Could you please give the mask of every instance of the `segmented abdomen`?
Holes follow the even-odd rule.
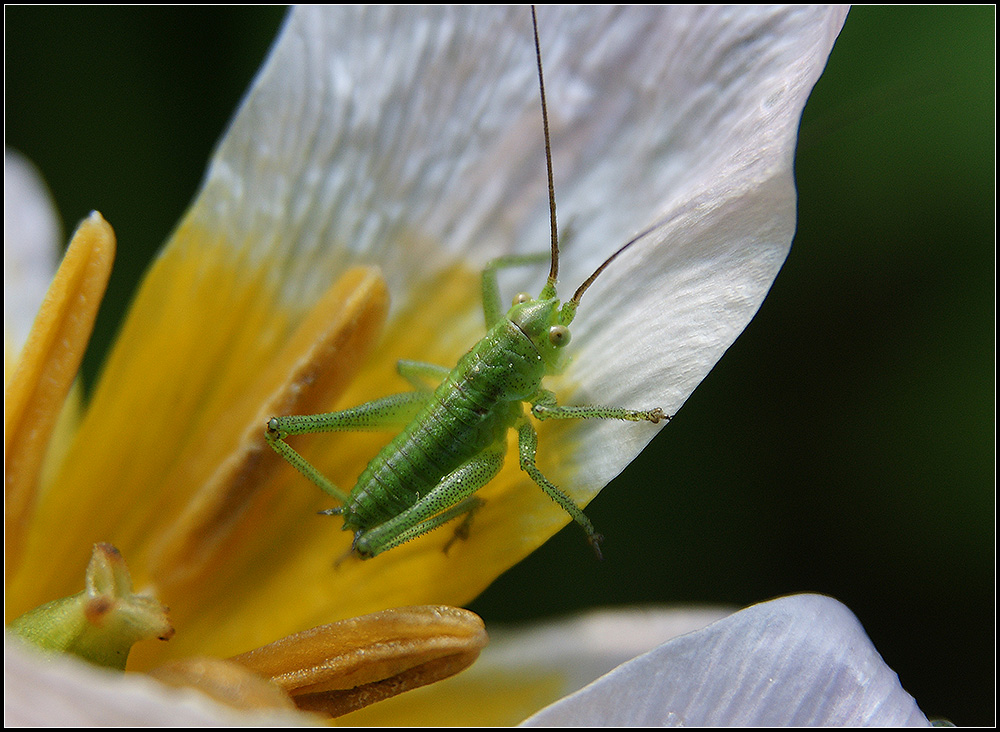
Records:
[[[369,464],[358,480],[344,509],[345,528],[365,530],[397,516],[424,496],[446,476],[496,442],[506,438],[506,433],[523,411],[519,395],[512,398],[505,374],[532,372],[537,368],[535,363],[526,363],[499,339],[487,336],[461,359],[456,367],[435,391],[430,401],[404,430],[391,441]],[[540,373],[535,382],[540,383]]]

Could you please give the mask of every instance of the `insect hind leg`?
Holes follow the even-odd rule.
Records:
[[[475,514],[486,502],[476,496],[471,496],[461,503],[468,505],[463,509],[464,517],[460,524],[456,527],[452,536],[443,548],[443,552],[447,554],[452,546],[458,541],[465,541],[469,538],[472,521]]]
[[[484,502],[473,494],[493,479],[500,470],[504,461],[504,443],[500,444],[467,461],[453,472],[445,476],[439,484],[405,511],[377,526],[358,532],[355,537],[353,552],[364,558],[369,558],[424,534],[466,513],[466,519],[456,532],[461,539],[466,532],[474,511]],[[453,538],[446,548],[455,543]]]

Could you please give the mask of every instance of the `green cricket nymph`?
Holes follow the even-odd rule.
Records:
[[[265,438],[273,449],[312,482],[343,505],[323,512],[344,517],[344,529],[354,531],[352,554],[367,559],[428,532],[459,516],[465,516],[454,536],[466,537],[473,514],[484,502],[474,494],[493,479],[503,466],[509,429],[517,430],[520,468],[582,528],[599,558],[601,536],[573,500],[543,475],[536,465],[537,434],[523,408],[526,401],[536,419],[613,419],[654,423],[671,418],[660,409],[638,410],[599,406],[558,406],[555,395],[541,386],[543,377],[560,371],[562,349],[570,342],[569,328],[583,293],[618,255],[648,234],[655,226],[637,235],[611,255],[561,307],[556,292],[559,258],[551,152],[537,25],[532,8],[548,176],[551,235],[548,279],[537,300],[521,292],[504,313],[496,274],[503,268],[540,263],[545,255],[509,255],[489,262],[482,275],[483,305],[488,333],[450,369],[416,361],[399,361],[397,370],[416,390],[371,401],[350,409],[318,415],[273,417],[266,423]],[[336,486],[284,441],[288,436],[336,431],[356,431],[402,427],[402,431],[372,459],[349,493]]]

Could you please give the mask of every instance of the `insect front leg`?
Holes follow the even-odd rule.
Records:
[[[303,475],[330,496],[344,504],[348,499],[348,493],[335,485],[284,440],[290,436],[322,432],[345,431],[374,431],[406,426],[432,396],[427,390],[394,395],[371,401],[350,409],[335,412],[313,415],[272,417],[268,422],[265,429],[265,439],[272,448]]]
[[[451,369],[434,364],[412,360],[402,359],[397,362],[397,372],[419,391],[434,390],[449,374]]]
[[[525,419],[518,427],[518,435],[520,466],[544,492],[565,510],[586,533],[589,541],[599,559],[603,559],[599,545],[604,538],[595,531],[593,524],[571,498],[545,477],[537,467],[536,463],[537,443],[537,434],[530,422]]]
[[[536,265],[549,262],[549,254],[530,254],[528,255],[506,255],[490,261],[484,269],[482,275],[482,289],[485,323],[488,330],[504,315],[507,309],[503,304],[499,291],[497,272],[501,269],[518,266]]]
[[[655,424],[663,420],[669,421],[672,417],[664,413],[662,409],[658,407],[651,410],[633,410],[601,406],[559,406],[554,394],[547,390],[540,390],[532,400],[532,413],[538,420],[553,419],[614,419],[639,422],[648,421]]]
[[[358,555],[367,558],[397,546],[430,531],[463,514],[469,515],[484,503],[473,494],[492,480],[501,469],[504,461],[505,444],[500,443],[469,460],[457,469],[443,478],[439,484],[405,511],[375,527],[357,533],[353,549]],[[459,528],[457,532],[459,539],[468,528],[468,519]],[[453,540],[448,542],[446,549],[452,545]]]

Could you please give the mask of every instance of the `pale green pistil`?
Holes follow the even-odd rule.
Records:
[[[169,639],[174,631],[166,615],[167,608],[150,596],[133,594],[131,578],[124,560],[118,550],[108,543],[94,544],[94,551],[86,571],[86,589],[80,593],[44,604],[18,617],[6,628],[12,633],[44,649],[72,654],[97,665],[124,670],[130,649],[135,642],[151,638]]]

